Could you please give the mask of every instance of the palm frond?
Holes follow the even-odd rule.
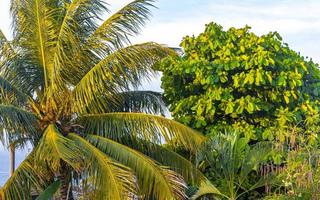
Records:
[[[2,49],[8,42],[8,41],[5,35],[1,29],[0,32],[0,49]]]
[[[121,139],[126,137],[145,140],[158,144],[168,143],[174,145],[174,146],[181,145],[194,152],[205,139],[203,135],[196,131],[175,121],[159,116],[141,113],[107,113],[103,114],[92,114],[84,115],[79,118],[79,123],[85,127],[85,133],[91,133],[113,139],[117,141],[121,141]]]
[[[157,92],[149,91],[129,91],[127,92],[123,92],[118,94],[119,98],[118,105],[115,105],[115,108],[111,111],[116,112],[140,112],[152,114],[160,114],[164,115],[166,110],[166,107],[164,102],[162,99],[162,94]]]
[[[149,18],[150,14],[150,9],[153,5],[154,0],[135,0],[125,6],[106,20],[88,39],[88,42],[93,49],[98,50],[103,50],[102,53],[109,53],[120,48],[121,48],[130,43],[129,36],[135,35],[139,33],[141,28]]]
[[[46,187],[47,179],[52,174],[48,171],[38,163],[36,165],[36,161],[34,157],[34,152],[31,152],[28,157],[24,160],[14,172],[12,176],[11,176],[0,190],[0,199],[7,200],[31,200],[31,191],[39,191]]]
[[[168,166],[172,169],[180,174],[182,174],[185,179],[189,183],[191,183],[199,186],[202,182],[206,182],[207,180],[205,176],[199,171],[195,165],[185,158],[177,153],[173,151],[168,148],[158,145],[150,145],[144,144],[143,148],[139,148],[141,151],[152,158],[153,158],[162,164]],[[136,145],[137,148],[140,145]]]
[[[123,164],[130,167],[134,171],[137,176],[138,181],[141,189],[146,198],[149,199],[152,197],[165,200],[166,199],[185,199],[185,195],[184,193],[186,186],[182,177],[174,172],[166,168],[159,165],[153,160],[141,153],[137,151],[126,146],[109,139],[100,136],[88,135],[87,138],[92,143],[99,149],[111,157]]]
[[[190,200],[196,200],[200,198],[205,196],[208,197],[208,196],[213,197],[218,197],[224,196],[226,195],[221,194],[218,189],[214,189],[214,187],[210,182],[209,180],[206,181],[201,183],[196,193],[191,196]]]
[[[17,56],[17,54],[15,50],[12,45],[12,42],[8,41],[8,40],[2,31],[0,29],[0,73],[3,78],[8,78],[3,76],[7,76],[8,72],[9,73],[13,71],[10,69],[15,60]],[[8,82],[10,82],[9,80]]]
[[[73,91],[74,102],[76,111],[83,111],[88,105],[101,111],[102,111],[100,108],[108,107],[98,99],[102,95],[109,95],[109,98],[114,95],[122,91],[127,91],[131,88],[141,85],[142,81],[149,78],[154,75],[153,65],[171,52],[169,49],[154,43],[144,43],[123,48],[107,56],[89,70],[79,77],[79,81]]]
[[[108,11],[103,0],[74,0],[69,3],[64,3],[63,6],[57,14],[57,18],[61,18],[55,39],[56,43],[53,50],[54,58],[53,56],[54,64],[55,68],[56,78],[61,78],[60,72],[62,72],[63,78],[69,82],[73,78],[68,78],[71,77],[79,71],[84,63],[90,61],[90,56],[94,56],[89,51],[85,51],[82,44],[86,37],[94,31],[98,26],[96,21],[103,12]],[[87,55],[89,52],[89,56]]]
[[[11,60],[15,55],[16,54],[14,49],[12,47],[10,41],[8,41],[8,40],[2,31],[0,29],[0,70],[2,74],[5,69],[7,65],[8,66]]]
[[[33,92],[43,84],[43,70],[37,64],[33,63],[32,58],[32,54],[28,53],[21,49],[21,45],[19,43],[19,38],[15,38],[11,41],[7,40],[4,34],[0,30],[0,72],[1,76],[11,83],[15,87],[21,91],[22,91],[32,97]],[[12,1],[12,5],[16,1]]]
[[[37,135],[37,130],[33,127],[37,127],[37,123],[36,118],[33,113],[31,113],[23,109],[16,107],[12,105],[8,105],[0,104],[0,122],[1,124],[0,139],[4,144],[5,142],[6,144],[5,139],[9,139],[18,136],[15,134],[19,134],[18,138],[27,137],[33,137]],[[6,138],[5,134],[8,134]]]
[[[20,104],[24,104],[26,103],[28,99],[28,95],[24,93],[19,90],[14,86],[7,80],[4,77],[0,76],[0,102],[3,103]]]
[[[32,59],[30,59],[30,55],[21,53],[17,49],[21,48],[16,46],[17,41],[12,41],[8,41],[0,30],[0,72],[1,76],[9,82],[12,86],[30,96],[32,96],[34,90],[40,87],[43,81],[42,76],[42,69],[32,63]]]
[[[53,24],[54,24],[50,15],[50,11],[47,9],[45,0],[36,0],[32,1],[18,0],[11,0],[11,11],[13,18],[13,27],[15,32],[15,36],[19,39],[19,43],[26,51],[30,59],[32,59],[34,64],[39,66],[43,70],[44,83],[43,84],[47,87],[49,83],[49,74],[53,72],[53,65],[50,65],[48,61],[50,57],[49,50],[53,44],[49,42],[54,36],[56,32],[54,31]]]
[[[52,199],[53,195],[56,193],[59,188],[61,184],[59,180],[58,180],[54,182],[47,187],[36,199],[37,200],[45,200]]]
[[[81,152],[79,148],[75,142],[65,137],[61,134],[56,126],[51,124],[45,129],[44,134],[42,138],[39,142],[35,156],[37,160],[47,163],[53,171],[58,171],[61,164],[61,160],[62,160],[71,166],[76,170],[80,170],[81,166],[83,162],[83,158],[80,152]]]
[[[224,133],[219,133],[208,140],[204,143],[198,153],[197,157],[198,161],[204,161],[214,171],[214,175],[236,186],[234,187],[228,184],[226,195],[233,193],[239,196],[243,195],[245,193],[236,194],[239,188],[247,192],[254,189],[264,186],[270,179],[262,177],[252,185],[250,179],[250,173],[258,170],[260,164],[267,160],[271,152],[271,143],[267,142],[260,142],[250,147],[248,139],[239,135],[236,131],[227,128]]]
[[[137,150],[152,158],[157,161],[163,165],[167,166],[171,169],[182,175],[188,184],[191,184],[197,187],[198,189],[196,194],[201,196],[206,195],[215,195],[213,196],[221,195],[220,191],[213,185],[210,182],[195,165],[185,158],[177,153],[165,147],[160,145],[156,145],[152,144],[141,141],[133,142],[135,141],[130,141],[128,145],[132,148]]]
[[[83,138],[75,134],[70,133],[67,137],[74,141],[75,141],[82,150],[85,155],[86,161],[86,168],[93,179],[94,187],[96,191],[95,195],[95,199],[111,199],[118,200],[129,199],[133,199],[137,192],[137,188],[135,184],[135,177],[131,170],[125,166],[115,162],[108,157],[106,155]]]
[[[11,12],[13,19],[14,36],[18,45],[19,52],[18,57],[13,68],[19,72],[21,76],[25,76],[39,84],[37,89],[41,88],[43,93],[45,93],[46,101],[55,106],[56,100],[60,98],[61,90],[67,90],[59,75],[61,70],[56,67],[57,60],[54,56],[54,49],[56,45],[56,41],[59,25],[59,14],[61,14],[61,6],[62,2],[59,3],[58,0],[34,0],[30,1],[22,0],[11,0]]]
[[[257,171],[260,164],[267,160],[267,158],[271,155],[272,151],[272,143],[265,141],[263,142],[259,142],[253,145],[252,146],[251,148],[244,158],[241,165],[240,177],[244,177],[242,178],[248,177],[249,173],[253,170],[255,170]]]
[[[108,95],[103,95],[97,98],[101,99],[100,102],[107,102],[108,107],[104,108],[104,113],[111,112],[141,112],[151,114],[159,114],[164,115],[167,110],[166,106],[162,99],[161,93],[150,91],[128,91],[124,92],[121,92],[112,96]],[[91,112],[96,109],[90,108],[90,104],[86,112],[93,113]],[[99,110],[95,111],[99,113]]]

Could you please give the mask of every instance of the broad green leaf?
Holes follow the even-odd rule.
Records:
[[[56,192],[57,192],[60,187],[60,185],[61,185],[59,180],[54,182],[46,188],[36,199],[37,200],[47,200],[52,199],[52,198]]]

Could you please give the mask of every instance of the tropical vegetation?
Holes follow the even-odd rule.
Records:
[[[250,140],[267,140],[274,141],[279,140],[284,141],[285,134],[277,130],[292,124],[299,124],[303,127],[302,121],[312,121],[317,117],[320,91],[320,72],[317,64],[289,48],[288,44],[284,43],[278,33],[272,32],[262,36],[258,36],[251,32],[249,27],[237,29],[232,27],[226,31],[219,24],[211,23],[206,26],[205,31],[196,37],[185,37],[181,43],[185,53],[183,57],[171,57],[165,60],[159,68],[163,72],[162,85],[165,100],[169,107],[173,117],[177,120],[204,133],[208,134],[224,128],[230,126],[242,133]]]
[[[217,187],[221,188],[221,192],[225,195],[226,199],[235,200],[240,198],[246,195],[250,192],[263,187],[270,182],[271,176],[258,176],[260,165],[265,163],[268,157],[272,152],[272,148],[271,143],[265,142],[260,142],[250,146],[248,138],[240,137],[240,134],[231,129],[222,133],[218,133],[211,137],[201,148],[197,156],[197,162],[200,169],[202,168],[207,176],[211,180],[215,180]],[[262,196],[258,194],[250,193],[257,198],[261,198]]]
[[[18,168],[14,170],[14,159],[11,160],[11,176],[0,189],[0,200],[92,199],[103,200],[141,199],[160,200],[199,199],[203,200],[220,199],[233,200],[256,199],[273,200],[320,199],[320,156],[319,147],[320,119],[319,115],[320,79],[319,65],[290,48],[276,31],[259,36],[250,31],[250,27],[225,29],[216,23],[209,23],[203,32],[196,36],[185,36],[181,43],[183,54],[179,55],[171,49],[153,42],[134,44],[130,42],[131,37],[137,35],[148,20],[154,7],[154,0],[134,0],[116,12],[110,12],[110,5],[103,0],[11,0],[12,39],[8,39],[0,30],[0,142],[9,148],[13,157],[15,148],[31,148],[31,152],[20,164]],[[140,90],[142,84],[152,78],[159,70],[163,73],[161,86],[165,93]],[[173,120],[166,118],[168,107]],[[109,14],[107,19],[102,18]]]
[[[4,144],[24,147],[31,146],[32,150],[0,190],[0,200],[18,200],[31,199],[31,194],[49,195],[60,186],[58,198],[63,200],[72,198],[74,184],[82,189],[81,198],[86,199],[169,199],[185,199],[186,183],[199,185],[198,196],[207,193],[219,194],[218,190],[186,159],[175,152],[173,148],[183,148],[194,154],[197,148],[205,139],[202,134],[177,122],[161,117],[164,107],[158,93],[138,90],[142,82],[156,74],[153,66],[163,58],[174,53],[167,48],[152,42],[132,45],[129,39],[138,33],[150,16],[150,10],[153,6],[153,0],[136,0],[125,6],[105,20],[101,17],[109,11],[109,5],[102,0],[12,0],[10,10],[12,17],[13,39],[9,40],[0,31],[0,118],[1,126],[0,139]]]
[[[320,73],[318,64],[294,51],[285,43],[277,32],[272,32],[259,36],[251,32],[250,27],[225,29],[216,23],[206,25],[205,31],[197,36],[185,36],[180,44],[185,53],[181,56],[170,56],[164,59],[158,67],[163,73],[161,85],[164,91],[164,99],[174,119],[204,133],[208,138],[199,149],[196,157],[190,159],[196,162],[198,167],[222,193],[222,199],[319,199],[320,190],[319,185],[319,95]]]

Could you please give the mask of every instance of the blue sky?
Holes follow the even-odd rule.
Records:
[[[168,0],[158,0],[155,4],[159,9],[153,9],[153,16],[151,20],[143,30],[140,36],[133,38],[132,42],[154,41],[172,46],[178,46],[183,36],[188,35],[197,34],[204,30],[204,24],[213,21],[223,25],[226,29],[232,26],[238,27],[242,27],[247,24],[252,27],[252,31],[258,34],[262,34],[271,31],[278,31],[283,37],[285,41],[294,49],[303,55],[311,57],[316,61],[320,63],[320,15],[318,14],[320,9],[320,0],[270,0],[266,1],[260,0]],[[8,36],[10,27],[9,12],[9,4],[10,0],[0,0],[0,27]],[[108,0],[112,10],[116,10],[122,6],[129,2],[129,0]]]
[[[297,51],[301,52],[302,55],[312,57],[315,61],[320,62],[320,0],[270,0],[266,1],[260,0],[223,0],[158,0],[155,4],[159,9],[153,9],[153,16],[150,21],[138,37],[132,39],[133,42],[138,42],[153,41],[171,46],[178,46],[183,36],[188,35],[197,34],[204,30],[204,25],[212,21],[219,23],[227,29],[232,26],[238,27],[242,27],[247,24],[252,27],[252,31],[258,34],[262,34],[271,31],[278,31],[283,37],[284,41]],[[9,0],[0,0],[0,27],[9,38],[10,36]],[[112,10],[115,10],[129,2],[128,0],[109,0]],[[145,89],[149,89],[160,90],[160,83],[159,79],[155,79],[149,84],[144,86]]]

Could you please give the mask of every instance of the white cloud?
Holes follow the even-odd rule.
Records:
[[[7,37],[10,37],[10,23],[11,25],[9,14],[9,0],[0,0],[0,28],[4,33]]]
[[[258,34],[262,34],[271,31],[278,31],[283,37],[284,41],[296,50],[300,51],[304,55],[313,57],[316,61],[320,62],[320,44],[320,38],[316,35],[320,34],[320,16],[318,13],[320,9],[320,1],[314,0],[297,0],[261,1],[245,0],[241,1],[229,0],[225,1],[187,0],[177,0],[173,2],[166,0],[159,0],[156,5],[160,8],[157,10],[153,10],[154,16],[138,37],[131,39],[134,43],[138,42],[153,41],[171,46],[178,46],[183,37],[187,35],[198,34],[204,30],[204,24],[214,21],[224,26],[226,29],[233,26],[238,27],[242,27],[247,24],[252,27],[252,31]],[[0,15],[0,27],[6,34],[10,33],[8,27],[10,26],[9,15],[9,0],[0,0],[0,6],[1,10]],[[112,13],[131,1],[129,0],[119,0],[117,1],[107,1],[110,5]],[[176,8],[177,4],[181,7]]]
[[[270,1],[270,3],[247,2],[246,1],[240,2],[217,3],[217,1],[213,1],[205,5],[199,5],[199,7],[189,8],[183,13],[179,14],[180,18],[175,17],[162,19],[160,18],[153,19],[149,25],[145,28],[140,36],[132,41],[139,42],[152,40],[160,43],[164,43],[173,46],[177,46],[185,35],[197,34],[204,30],[204,24],[214,21],[222,25],[226,28],[233,27],[242,27],[247,24],[252,27],[252,31],[258,34],[263,34],[272,31],[277,31],[282,35],[285,42],[289,43],[289,45],[306,56],[313,57],[316,61],[320,62],[320,44],[320,39],[315,33],[320,34],[320,16],[318,13],[320,9],[320,1]],[[173,13],[174,17],[178,13]]]
[[[229,25],[242,24],[247,23],[255,28],[260,31],[271,30],[276,30],[281,31],[287,33],[294,33],[310,31],[320,30],[320,15],[318,14],[320,7],[320,2],[302,1],[301,0],[299,4],[297,0],[295,3],[284,2],[275,3],[271,3],[267,5],[251,4],[241,4],[237,5],[223,4],[223,5],[214,3],[209,6],[208,10],[212,11],[215,16],[225,23]]]

